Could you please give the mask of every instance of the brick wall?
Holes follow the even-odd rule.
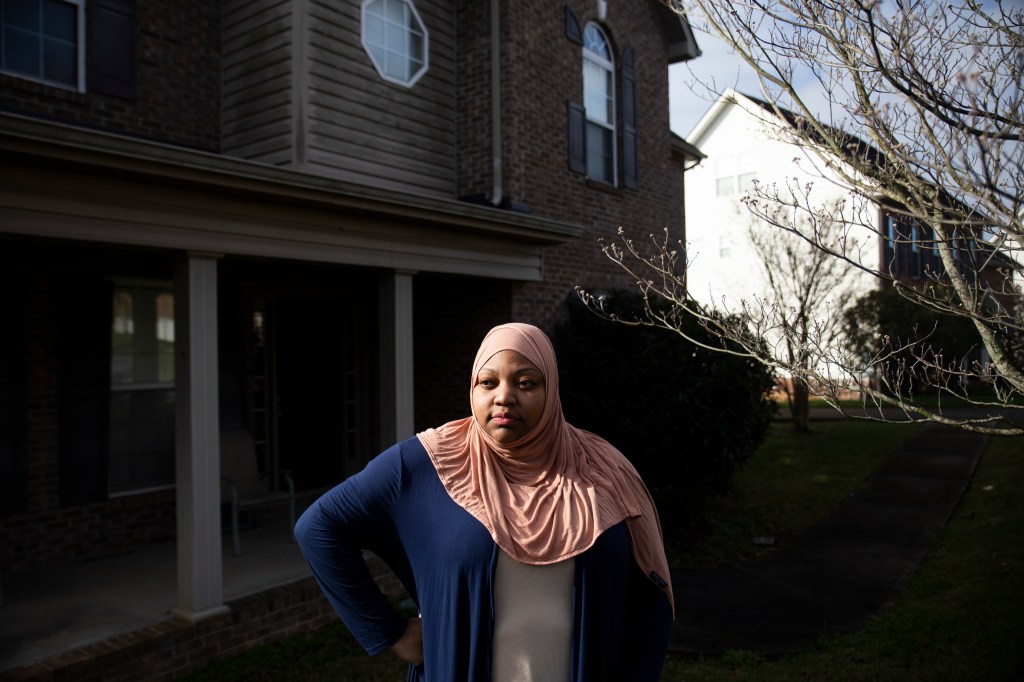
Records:
[[[26,397],[25,407],[27,458],[26,481],[27,496],[24,511],[0,517],[0,571],[15,572],[114,553],[136,545],[172,540],[175,532],[175,501],[173,489],[109,499],[86,505],[62,507],[60,503],[59,400],[60,330],[62,277],[72,277],[76,271],[95,277],[97,272],[110,272],[108,259],[117,260],[117,255],[80,246],[63,248],[47,243],[25,248],[16,240],[5,240],[0,247],[5,250],[0,266],[19,279],[24,296]],[[154,261],[136,255],[128,269],[134,274],[152,271]]]
[[[173,540],[175,536],[175,503],[173,490],[110,499],[94,504],[72,507],[51,507],[10,516],[0,520],[0,532],[5,538],[0,559],[3,570],[14,573],[78,559],[96,558],[142,544]],[[30,494],[36,493],[30,482]]]
[[[457,0],[456,5],[456,113],[456,196],[482,195],[490,198],[493,184],[491,142],[492,128],[491,105],[491,76],[490,3],[480,0]]]
[[[138,2],[138,46],[137,97],[132,101],[91,92],[79,93],[0,73],[0,109],[174,144],[214,151],[219,150],[220,3],[201,0],[183,0],[174,2]]]
[[[229,602],[230,612],[193,624],[184,619],[172,618],[155,625],[70,651],[42,662],[10,671],[9,680],[79,680],[83,682],[94,680],[125,682],[135,680],[167,680],[198,670],[216,659],[239,654],[251,648],[322,627],[337,617],[311,577],[304,580]]]
[[[635,49],[639,187],[636,191],[595,183],[567,169],[567,100],[582,102],[582,48],[565,37],[564,3],[547,0],[526,0],[502,5],[502,117],[504,192],[515,203],[527,206],[536,216],[583,225],[587,233],[569,244],[545,250],[543,282],[513,285],[511,317],[535,323],[548,330],[564,316],[564,303],[578,283],[602,288],[631,286],[631,280],[602,254],[597,239],[614,237],[620,225],[635,237],[667,228],[682,233],[682,166],[671,158],[668,101],[668,63],[662,28],[667,16],[654,2],[608,1],[607,20],[601,24],[611,42],[617,61],[626,47]],[[489,80],[489,20],[487,3],[462,2],[457,17],[461,49],[458,59],[459,194],[491,193]],[[596,19],[593,2],[569,2],[581,25]],[[618,130],[621,137],[621,105],[617,105]],[[470,98],[480,98],[472,108],[465,104]],[[621,176],[621,138],[619,144]]]

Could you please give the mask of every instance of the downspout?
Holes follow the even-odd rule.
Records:
[[[500,25],[499,8],[500,0],[491,0],[490,13],[491,24],[490,28],[491,38],[491,77],[492,81],[491,94],[492,126],[492,160],[493,182],[492,195],[490,203],[495,206],[500,206],[503,200],[502,136],[501,120],[502,116],[501,103],[501,82],[500,40],[499,31]]]

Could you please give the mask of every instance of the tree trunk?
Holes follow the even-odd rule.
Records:
[[[793,428],[799,432],[807,432],[809,429],[809,394],[807,386],[802,381],[794,381],[790,396],[790,407],[792,418]]]

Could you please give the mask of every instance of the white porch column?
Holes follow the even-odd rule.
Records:
[[[172,612],[194,621],[229,611],[223,602],[220,500],[219,427],[217,320],[217,254],[187,253],[179,260],[175,275],[175,356],[178,601]]]
[[[380,287],[380,338],[381,360],[381,447],[386,447],[395,442],[414,436],[413,317],[413,271],[392,271],[381,276]]]

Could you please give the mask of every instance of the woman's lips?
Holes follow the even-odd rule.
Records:
[[[519,421],[518,417],[507,413],[501,413],[492,417],[492,421],[498,425],[503,426],[508,426]]]

